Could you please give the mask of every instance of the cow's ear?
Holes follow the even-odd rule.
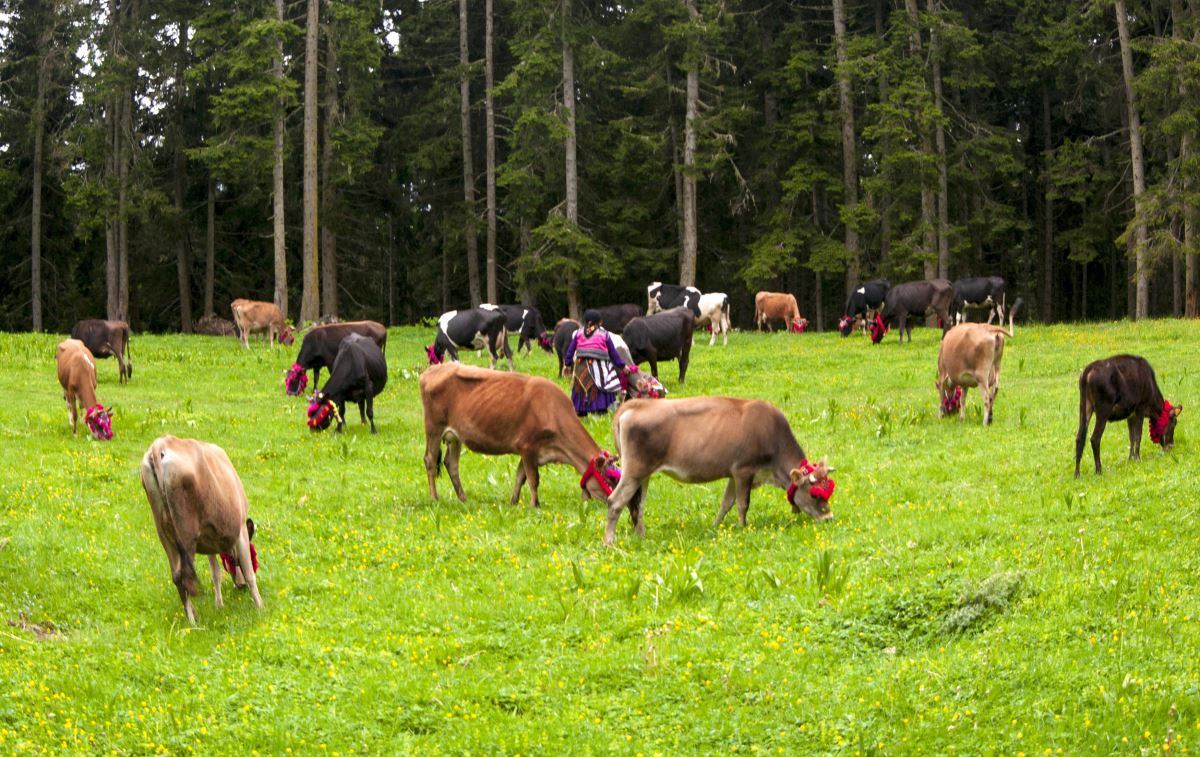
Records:
[[[1172,407],[1172,413],[1176,418],[1181,414],[1183,409],[1183,404]]]
[[[789,477],[792,484],[798,486],[804,481],[804,475],[802,471],[798,469],[792,469],[790,472]]]
[[[253,520],[247,517],[246,521],[246,525],[248,533],[248,538],[251,542],[254,537],[256,528]]]

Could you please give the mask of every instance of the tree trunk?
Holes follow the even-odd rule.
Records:
[[[319,207],[318,166],[318,66],[319,0],[307,0],[303,135],[303,281],[300,323],[313,322],[319,318],[319,299],[318,211]]]
[[[890,203],[885,194],[879,198],[878,210],[880,221],[879,233],[880,265],[885,268],[890,258],[891,229],[890,212]],[[875,27],[877,39],[882,42],[885,38],[885,23],[884,0],[875,0]],[[879,103],[887,103],[890,97],[888,80],[886,71],[881,69],[878,82]],[[878,163],[882,164],[885,158],[890,152],[890,140],[885,137],[880,142],[880,153],[877,157]]]
[[[129,252],[128,237],[129,231],[128,212],[129,148],[132,131],[132,94],[129,90],[122,88],[121,97],[119,128],[117,137],[118,183],[118,208],[117,231],[118,255],[118,320],[129,321]]]
[[[177,274],[179,290],[181,328],[184,333],[192,333],[192,321],[190,271],[190,257],[188,253],[188,225],[185,204],[186,172],[187,165],[184,150],[184,133],[182,120],[182,109],[186,96],[183,72],[186,66],[188,25],[186,20],[181,22],[178,43],[177,79],[175,83],[177,88],[174,157],[174,203],[178,227],[176,244]]]
[[[119,319],[119,259],[116,215],[108,214],[105,226],[106,260],[106,318],[110,320]],[[108,149],[105,161],[107,178],[114,185],[117,181],[118,150],[120,126],[120,97],[114,91],[106,103],[106,136],[108,143]],[[108,0],[108,21],[110,29],[109,59],[115,62],[118,54],[118,0]]]
[[[688,66],[686,82],[686,110],[684,134],[683,169],[683,234],[681,245],[679,282],[681,286],[695,286],[698,238],[696,167],[697,129],[699,102],[699,60],[692,60]],[[697,26],[700,22],[695,0],[685,0],[691,22]]]
[[[388,316],[387,325],[390,326],[396,325],[395,308],[395,285],[393,239],[393,225],[390,213],[387,220],[387,298]]]
[[[922,254],[924,275],[926,279],[936,278],[938,270],[937,257],[938,247],[936,221],[936,200],[934,192],[922,170],[921,180],[921,224],[923,232],[923,247]],[[917,0],[905,0],[906,10],[913,27],[910,42],[910,53],[919,60],[922,47],[920,31],[919,9]],[[934,153],[933,138],[928,129],[922,129],[923,153],[928,156]]]
[[[1192,319],[1198,315],[1197,290],[1197,258],[1195,248],[1195,213],[1189,199],[1182,203],[1183,243],[1183,253],[1185,261],[1184,282],[1184,315]],[[1191,129],[1183,129],[1180,137],[1179,174],[1182,194],[1190,199],[1193,185],[1190,166],[1193,160],[1194,146],[1194,135]],[[1182,0],[1171,0],[1172,36],[1181,43],[1185,40],[1184,29],[1190,20]],[[1190,106],[1190,94],[1185,72],[1181,69],[1178,74],[1179,84],[1178,90],[1180,102],[1186,107]]]
[[[274,302],[286,319],[289,313],[286,255],[285,194],[284,178],[285,102],[281,94],[275,102],[274,126],[273,208]],[[273,77],[279,84],[284,80],[283,61],[283,40],[280,36],[276,41],[276,50],[273,65]],[[284,0],[276,0],[276,19],[281,25],[284,20]],[[210,199],[212,196],[212,188],[210,183]],[[211,298],[208,306],[211,311]],[[210,273],[209,286],[212,282]],[[210,212],[213,206],[210,201]]]
[[[1132,56],[1125,4],[1124,0],[1114,0],[1121,48],[1121,59],[1128,115],[1131,159],[1132,165],[1135,224],[1133,237],[1135,269],[1136,295],[1134,318],[1139,320],[1148,317],[1149,299],[1147,244],[1147,231],[1142,212],[1142,198],[1145,191],[1145,171],[1139,118],[1134,87],[1134,76]]]
[[[468,38],[468,9],[467,0],[459,0],[459,61],[462,72],[460,79],[460,117],[462,145],[465,227],[469,295],[473,308],[482,303],[477,253],[477,237],[475,207],[475,181],[472,150],[470,110],[470,86]]]
[[[571,0],[563,0],[562,7],[563,107],[567,133],[564,145],[565,173],[565,201],[566,219],[573,229],[578,228],[578,192],[574,57],[569,32],[569,20],[572,10]],[[567,266],[566,273],[568,316],[578,321],[582,320],[582,302],[578,272],[573,266]]]
[[[1044,199],[1042,283],[1040,312],[1042,321],[1048,323],[1054,321],[1053,294],[1054,272],[1054,204],[1052,193],[1051,171],[1054,157],[1053,150],[1050,94],[1048,84],[1042,87],[1043,164]]]
[[[852,210],[858,203],[857,170],[857,156],[855,136],[854,106],[851,90],[851,82],[847,62],[846,26],[844,0],[832,0],[833,19],[836,42],[836,54],[838,69],[839,104],[841,115],[842,158],[844,195],[843,206]],[[858,286],[861,278],[859,241],[857,229],[848,221],[845,225],[845,241],[847,266],[845,287],[847,296]]]
[[[496,157],[496,140],[493,90],[494,86],[494,56],[493,52],[494,36],[493,0],[485,0],[485,73],[486,191],[486,286],[488,302],[499,303],[499,296],[497,286],[497,258]]]
[[[43,328],[42,297],[42,264],[41,253],[42,231],[42,198],[46,87],[49,74],[48,70],[51,52],[48,48],[50,35],[48,29],[40,35],[36,90],[32,119],[34,142],[31,211],[31,313],[33,331],[40,332]]]
[[[321,305],[322,315],[334,318],[338,317],[338,292],[337,247],[336,233],[332,222],[337,195],[332,176],[334,169],[334,152],[331,131],[340,119],[338,96],[338,63],[336,46],[331,28],[327,27],[324,90],[325,113],[321,165],[321,198],[320,250],[322,290]]]
[[[214,315],[214,284],[215,262],[215,180],[210,174],[207,187],[206,240],[205,284],[204,307],[205,315]],[[286,310],[281,309],[286,318]]]
[[[940,61],[940,51],[935,22],[930,32],[930,43],[931,71],[935,106],[939,117],[934,129],[937,160],[938,178],[937,205],[938,277],[946,279],[950,278],[950,264],[948,206],[948,173],[946,153],[945,132],[941,117],[944,110],[943,90]],[[930,14],[936,10],[936,0],[927,0],[927,6]]]

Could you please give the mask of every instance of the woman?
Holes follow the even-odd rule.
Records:
[[[589,309],[584,313],[584,328],[575,331],[563,356],[564,365],[572,368],[572,401],[579,417],[592,413],[605,413],[616,401],[618,393],[623,390],[624,376],[630,368],[618,352],[610,335],[601,326],[601,316],[597,310]]]

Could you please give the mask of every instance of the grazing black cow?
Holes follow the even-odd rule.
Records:
[[[886,296],[883,307],[872,330],[872,341],[876,343],[882,340],[884,330],[892,321],[897,322],[901,345],[907,332],[910,343],[912,326],[908,321],[909,315],[920,316],[932,313],[937,315],[944,334],[951,325],[949,310],[953,289],[951,282],[945,279],[915,281],[904,283],[891,288]]]
[[[116,357],[119,368],[119,383],[127,383],[131,378],[133,369],[129,351],[130,335],[130,327],[125,321],[94,319],[86,319],[76,322],[71,331],[70,338],[82,341],[91,352],[94,358]]]
[[[524,349],[528,355],[532,350],[532,345],[535,341],[542,349],[548,352],[552,350],[552,338],[546,328],[541,314],[538,309],[515,304],[504,304],[497,306],[484,304],[480,307],[500,310],[506,316],[506,328],[510,334],[517,334],[519,337],[517,353]]]
[[[694,286],[687,287],[654,282],[647,287],[648,302],[646,313],[650,315],[678,307],[685,307],[690,310],[695,318],[700,317],[700,307],[699,303],[702,293]]]
[[[885,279],[877,279],[861,285],[854,290],[849,296],[844,310],[844,314],[838,323],[838,329],[843,337],[849,336],[860,319],[865,324],[870,318],[870,314],[879,310],[882,306],[891,287],[890,282]]]
[[[694,318],[688,308],[681,307],[659,313],[633,319],[626,327],[622,336],[628,347],[632,358],[635,362],[649,361],[652,375],[657,378],[657,362],[678,358],[679,365],[679,383],[683,384],[685,380],[694,328]]]
[[[486,346],[490,356],[490,367],[494,369],[501,353],[508,359],[509,370],[513,370],[512,354],[507,338],[508,334],[505,315],[499,310],[481,307],[472,309],[450,311],[440,316],[435,342],[426,348],[430,365],[443,362],[447,352],[451,361],[458,362],[458,350],[462,348],[481,350]]]
[[[372,434],[377,433],[373,413],[373,398],[381,392],[387,383],[387,369],[385,357],[377,344],[372,339],[353,332],[342,340],[325,386],[314,393],[312,402],[308,409],[308,425],[313,432],[323,431],[329,427],[332,414],[337,418],[336,431],[341,432],[344,426],[345,402],[349,400],[358,403],[360,418],[364,423],[369,419]]]
[[[957,324],[966,320],[966,308],[988,310],[988,325],[992,322],[993,317],[998,317],[998,323],[1003,324],[1006,301],[1006,281],[1002,277],[993,276],[958,279],[953,284],[953,292],[950,312]]]
[[[1096,422],[1091,441],[1096,473],[1101,474],[1100,445],[1107,421],[1127,420],[1130,442],[1130,459],[1139,459],[1143,418],[1148,418],[1151,440],[1169,450],[1173,445],[1173,434],[1183,405],[1173,406],[1163,396],[1157,384],[1154,370],[1143,357],[1123,354],[1090,363],[1083,371],[1079,380],[1080,401],[1079,424],[1076,440],[1075,477],[1080,476],[1080,463],[1091,415],[1096,414]]]
[[[307,371],[313,369],[313,390],[319,389],[319,374],[321,369],[332,365],[338,353],[342,340],[352,333],[360,334],[369,338],[379,346],[381,351],[386,351],[387,331],[383,324],[373,321],[353,321],[332,323],[313,327],[305,337],[296,359],[285,379],[285,387],[287,395],[298,396],[304,392],[307,384]]]
[[[564,318],[557,323],[553,337],[553,347],[557,357],[557,361],[560,376],[569,376],[569,370],[564,361],[564,354],[572,337],[582,326],[578,321]]]
[[[609,332],[618,334],[622,333],[627,324],[632,320],[643,315],[643,311],[640,306],[633,304],[623,304],[619,305],[613,305],[597,308],[601,316],[601,325]]]

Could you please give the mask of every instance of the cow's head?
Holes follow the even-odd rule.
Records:
[[[286,394],[290,396],[298,396],[303,393],[307,385],[307,374],[305,369],[300,364],[295,363],[289,370],[285,378],[285,386]]]
[[[790,472],[791,483],[787,491],[788,500],[794,513],[805,512],[818,521],[828,520],[833,517],[828,501],[834,492],[835,481],[827,475],[835,469],[829,466],[825,457],[813,465],[805,459],[801,459],[800,466]]]
[[[1182,405],[1174,406],[1168,401],[1164,400],[1163,406],[1158,417],[1151,419],[1149,429],[1152,442],[1162,445],[1167,451],[1173,447],[1173,436],[1178,417],[1182,411]]]
[[[111,420],[115,412],[111,409],[107,410],[100,403],[87,409],[85,417],[85,424],[97,440],[104,441],[111,440],[113,436]]]
[[[279,340],[281,344],[289,346],[294,345],[295,335],[295,331],[291,326],[284,324],[279,335]]]
[[[953,386],[952,390],[940,381],[934,383],[939,391],[941,402],[939,417],[944,417],[960,411],[962,406],[963,394],[962,386],[957,385]]]
[[[592,497],[606,503],[621,479],[621,471],[616,465],[618,458],[605,450],[601,450],[596,456],[591,459],[580,480],[580,486],[585,499]]]
[[[870,336],[872,343],[877,344],[881,342],[888,329],[880,314],[876,313],[875,319],[871,323],[869,327]]]
[[[443,361],[441,352],[437,348],[436,343],[428,345],[426,349],[428,361],[430,365],[434,365],[442,363]]]
[[[802,317],[797,317],[792,320],[789,327],[791,332],[796,333],[802,333],[806,332],[809,324],[808,320]]]
[[[328,429],[334,419],[340,420],[337,408],[334,402],[321,392],[316,392],[307,410],[308,424],[311,431],[320,432]]]
[[[842,337],[848,337],[853,331],[856,320],[856,318],[849,315],[845,315],[839,320],[837,328]]]
[[[230,552],[221,552],[219,556],[226,571],[233,577],[235,585],[240,588],[246,585],[245,579],[241,574],[236,556]],[[246,523],[248,538],[251,542],[249,546],[252,569],[256,574],[259,567],[256,549],[252,541],[255,534],[255,525],[252,519],[247,518]]]
[[[551,352],[553,348],[553,336],[547,331],[543,331],[537,338],[539,346],[546,352]]]

